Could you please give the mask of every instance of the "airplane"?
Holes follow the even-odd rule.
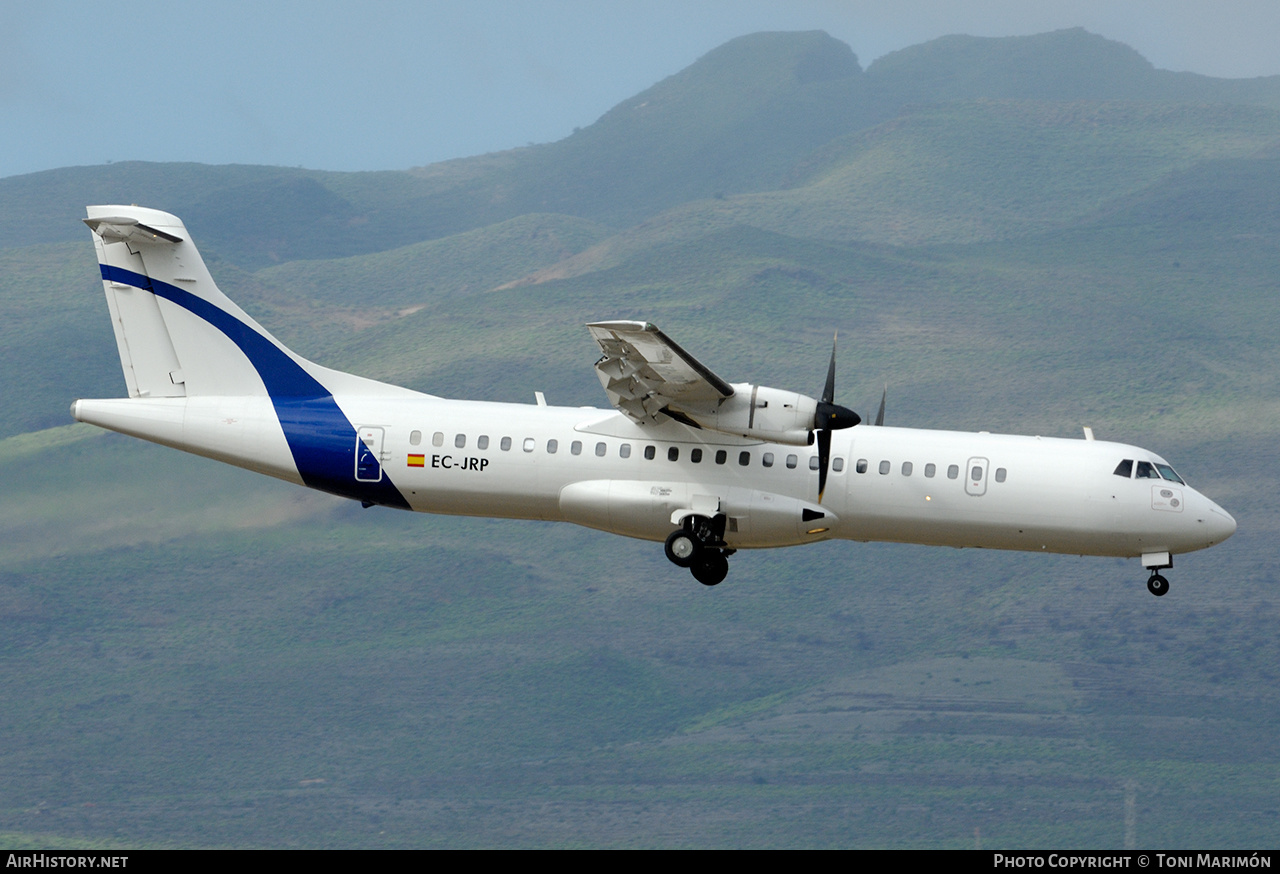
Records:
[[[834,402],[835,346],[821,397],[720,378],[649,322],[607,320],[586,325],[602,352],[594,367],[613,409],[549,406],[539,392],[533,405],[442,398],[323,367],[286,348],[218,289],[181,220],[165,212],[133,206],[105,205],[86,208],[129,398],[75,400],[70,410],[74,419],[376,506],[440,514],[562,521],[663,544],[666,557],[708,587],[724,581],[736,550],[792,546],[834,539],[1141,558],[1151,594],[1165,595],[1174,555],[1206,548],[1231,537],[1237,526],[1231,515],[1183,481],[1165,459],[1143,448],[1095,439],[1087,427],[1084,440],[902,428],[883,425],[884,394],[874,426]]]

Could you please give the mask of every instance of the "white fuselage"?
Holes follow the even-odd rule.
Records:
[[[1113,556],[1178,553],[1204,548],[1231,536],[1236,523],[1225,511],[1187,485],[1162,479],[1121,477],[1113,472],[1123,459],[1165,463],[1142,448],[1109,442],[862,426],[833,434],[831,472],[820,504],[815,448],[750,441],[673,422],[644,427],[611,410],[448,400],[399,389],[392,394],[337,394],[333,397],[371,454],[361,469],[357,445],[349,449],[356,480],[398,491],[410,510],[433,513],[566,521],[649,540],[662,540],[676,527],[679,514],[702,506],[728,517],[724,540],[729,549],[792,545],[832,538]],[[82,400],[72,408],[77,419],[300,483],[306,481],[269,400],[263,397]]]

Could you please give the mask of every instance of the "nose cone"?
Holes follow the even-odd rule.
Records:
[[[1212,501],[1208,501],[1209,506],[1204,521],[1211,539],[1211,543],[1219,543],[1229,538],[1237,529],[1236,520],[1228,513]]]
[[[818,429],[835,430],[845,429],[855,426],[861,422],[860,416],[848,408],[835,404],[819,401],[815,412],[814,427]]]

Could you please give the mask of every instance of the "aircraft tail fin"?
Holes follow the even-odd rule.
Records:
[[[338,390],[350,397],[417,395],[412,391],[319,366],[291,352],[218,289],[181,220],[168,213],[134,206],[88,206],[86,223],[92,232],[123,371],[131,399],[77,400],[71,414],[80,420],[276,475],[371,504],[410,506],[381,468],[382,458],[376,457],[334,395]]]
[[[326,392],[314,378],[321,369],[293,354],[218,289],[181,220],[165,212],[133,206],[88,206],[85,222],[91,229],[126,383],[131,397],[310,395]]]

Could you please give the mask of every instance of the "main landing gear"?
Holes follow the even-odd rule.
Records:
[[[728,571],[728,558],[735,550],[725,548],[723,537],[726,517],[718,515],[713,518],[695,515],[684,518],[683,527],[672,532],[667,538],[664,549],[667,558],[679,567],[689,568],[695,579],[706,586],[715,586],[726,578]]]

